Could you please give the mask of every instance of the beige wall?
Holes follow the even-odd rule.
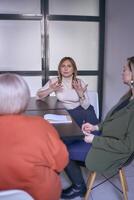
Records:
[[[104,80],[104,87],[103,108],[103,117],[104,117],[108,110],[115,104],[122,94],[126,92],[128,88],[128,87],[122,84],[122,79],[121,75],[122,69],[123,64],[126,62],[126,58],[134,55],[134,0],[106,0],[106,22],[105,43],[105,59]]]

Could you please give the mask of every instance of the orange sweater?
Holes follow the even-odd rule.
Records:
[[[61,191],[60,176],[56,173],[62,171],[67,164],[68,160],[68,154],[65,146],[60,139],[54,127],[52,126],[42,118],[36,116],[14,115],[6,115],[4,116],[0,116],[0,190],[13,189],[21,189],[27,191],[36,200],[59,200]]]

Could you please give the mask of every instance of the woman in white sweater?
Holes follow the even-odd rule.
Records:
[[[78,124],[81,127],[84,122],[90,122],[95,123],[97,119],[95,114],[94,109],[90,104],[90,100],[88,95],[87,86],[82,80],[77,78],[77,69],[75,61],[70,57],[65,57],[61,59],[61,60],[58,67],[58,77],[53,78],[48,81],[42,88],[37,91],[37,99],[41,99],[42,100],[49,95],[54,92],[58,100],[62,102],[67,110],[68,110],[70,114]]]
[[[77,78],[77,69],[75,61],[70,57],[65,57],[61,59],[61,60],[58,67],[58,77],[50,79],[42,88],[37,91],[37,98],[42,100],[46,97],[53,92],[54,92],[58,100],[62,102],[70,114],[81,128],[82,124],[86,122],[89,122],[93,124],[98,124],[98,120],[95,113],[93,106],[90,103],[90,99],[88,95],[87,86],[82,80]],[[69,193],[68,198],[71,194],[71,198],[79,195],[83,196],[86,190],[86,186],[79,166],[76,161],[85,161],[86,155],[90,148],[92,146],[80,139],[79,140],[77,139],[78,140],[68,141],[69,140],[64,141],[67,146],[69,153],[70,160],[69,164],[65,170],[67,174],[72,182],[72,186],[65,190],[65,196],[62,197],[66,196],[66,192]],[[75,171],[70,172],[69,168],[75,165]],[[98,132],[95,133],[98,134]],[[75,190],[76,192],[73,191]]]

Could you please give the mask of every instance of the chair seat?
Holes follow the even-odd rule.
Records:
[[[99,120],[99,105],[98,92],[94,91],[88,90],[88,93],[91,105],[93,106],[97,117]]]
[[[134,152],[133,152],[125,163],[122,164],[118,170],[118,173],[119,175],[122,188],[122,189],[124,200],[128,200],[128,194],[127,196],[128,188],[127,181],[125,176],[124,167],[129,165],[134,159]],[[97,172],[93,171],[93,173],[92,171],[88,177],[87,186],[87,190],[84,200],[89,200],[89,198],[92,188],[93,185],[97,174]],[[101,183],[97,185],[100,185],[108,180],[110,180],[114,175],[110,177],[105,179],[106,180]]]
[[[121,168],[118,173],[119,173],[120,180],[122,188],[122,192],[123,194],[124,200],[128,200],[128,194],[127,196],[128,188],[128,187],[125,175],[124,170],[125,169]],[[92,187],[96,178],[97,173],[94,171],[95,172],[91,172],[88,178],[87,185],[87,190],[84,200],[89,200],[89,198],[91,191],[93,188],[93,187]],[[100,183],[94,187],[95,188],[104,183],[107,181],[109,181],[114,175],[110,177],[105,179],[105,180]],[[120,188],[119,191],[121,191]],[[114,187],[114,184],[113,185]]]
[[[16,190],[18,189],[14,190],[4,190],[0,191],[0,200],[34,200],[28,193],[22,190]]]

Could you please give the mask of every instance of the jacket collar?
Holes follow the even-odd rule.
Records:
[[[106,117],[106,120],[108,117],[111,121],[114,117],[115,118],[119,117],[125,113],[131,111],[129,110],[134,110],[134,99],[130,100],[130,101],[125,107],[118,111],[113,114],[112,113],[121,103],[129,98],[130,98],[130,94],[126,94],[128,95],[123,96],[120,100],[110,111]]]

